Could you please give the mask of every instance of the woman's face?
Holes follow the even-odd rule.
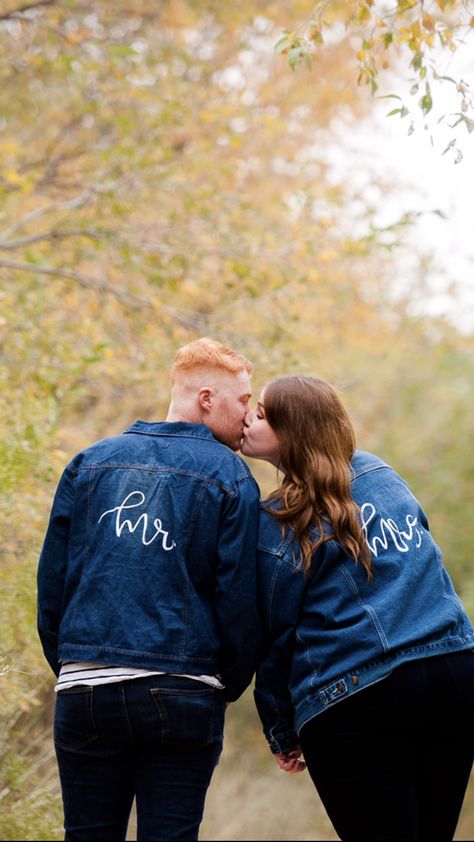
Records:
[[[264,401],[264,390],[263,390],[258,401],[257,408],[246,414],[241,452],[246,456],[270,462],[276,467],[280,467],[280,443],[276,434],[266,419]]]

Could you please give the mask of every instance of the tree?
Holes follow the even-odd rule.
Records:
[[[2,498],[0,504],[4,596],[2,624],[4,741],[11,746],[3,774],[2,835],[31,838],[35,821],[51,839],[39,780],[26,826],[16,803],[31,792],[32,759],[17,720],[18,707],[31,724],[52,682],[35,635],[35,573],[38,553],[58,475],[73,452],[101,436],[119,432],[136,418],[162,418],[167,405],[169,364],[178,345],[204,333],[234,345],[255,361],[255,393],[267,378],[282,371],[312,371],[339,384],[353,412],[361,438],[397,465],[418,467],[440,524],[447,522],[443,499],[456,486],[448,536],[460,584],[466,582],[473,532],[461,502],[468,497],[472,457],[461,453],[461,441],[468,440],[470,411],[465,392],[473,371],[468,361],[472,343],[443,323],[412,318],[409,301],[393,295],[393,260],[407,220],[397,220],[383,232],[372,225],[373,207],[367,197],[332,172],[328,154],[335,142],[333,119],[343,114],[349,128],[371,105],[355,83],[348,38],[327,45],[318,57],[319,81],[309,101],[307,87],[275,56],[274,45],[289,14],[301,15],[307,3],[217,2],[166,0],[158,4],[132,0],[19,4],[11,0],[0,15],[2,110],[0,117],[0,183],[1,379],[0,406]],[[433,484],[430,461],[439,440],[448,442]],[[274,483],[274,475],[256,466],[263,491]],[[442,398],[434,383],[457,383]],[[41,775],[50,763],[45,751],[37,761]],[[441,406],[436,414],[430,411],[435,396]]]
[[[409,84],[403,96],[395,93],[385,94],[386,98],[396,100],[387,115],[409,118],[408,134],[413,133],[417,124],[434,127],[440,122],[445,122],[453,129],[459,126],[471,134],[474,129],[474,94],[469,84],[462,76],[462,70],[454,73],[448,69],[456,51],[464,52],[472,37],[474,26],[474,4],[460,0],[398,0],[391,3],[383,0],[357,0],[353,2],[340,2],[336,0],[320,0],[316,4],[308,2],[309,17],[302,21],[294,31],[286,29],[276,45],[276,51],[287,55],[291,69],[303,64],[309,66],[318,61],[327,37],[348,40],[352,49],[352,64],[357,71],[359,84],[368,86],[372,94],[376,93],[382,80],[400,88],[400,74]],[[463,158],[456,137],[452,137],[443,153],[453,150],[456,164]],[[451,97],[446,99],[446,87],[450,89]],[[394,83],[393,68],[397,77]]]

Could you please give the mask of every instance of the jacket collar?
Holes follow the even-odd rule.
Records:
[[[180,422],[147,422],[138,420],[123,432],[124,434],[135,433],[152,436],[174,436],[202,438],[217,441],[211,431],[206,425],[179,421]]]

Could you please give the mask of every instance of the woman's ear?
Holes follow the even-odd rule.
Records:
[[[209,411],[212,406],[215,394],[215,390],[211,387],[205,386],[199,389],[198,397],[200,408],[204,411]]]

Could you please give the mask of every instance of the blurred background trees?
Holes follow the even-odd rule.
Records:
[[[36,638],[35,581],[37,559],[59,473],[75,451],[99,437],[120,432],[135,419],[162,419],[168,404],[168,370],[176,347],[202,334],[216,337],[248,355],[255,363],[254,392],[273,374],[305,371],[325,377],[338,385],[355,421],[360,446],[378,452],[408,479],[426,509],[454,581],[473,615],[474,579],[472,567],[474,458],[470,444],[474,411],[473,336],[445,320],[418,313],[429,255],[419,254],[418,283],[402,295],[395,281],[409,219],[402,217],[381,231],[372,223],[376,206],[398,186],[378,178],[370,194],[328,168],[328,150],[363,117],[370,113],[371,99],[357,83],[359,71],[350,32],[320,43],[310,76],[292,72],[275,49],[285,27],[313,18],[311,2],[207,2],[203,0],[18,2],[5,0],[0,7],[0,381],[0,517],[2,585],[1,630],[1,726],[0,835],[5,839],[62,839],[60,802],[50,735],[52,679]],[[313,791],[303,777],[282,780],[268,753],[248,693],[230,710],[227,745],[210,793],[202,838],[231,839],[335,838]],[[264,494],[276,479],[268,465],[251,464]],[[471,800],[458,838],[468,838],[474,827]],[[240,806],[231,817],[228,801]],[[349,4],[335,4],[335,15]]]

